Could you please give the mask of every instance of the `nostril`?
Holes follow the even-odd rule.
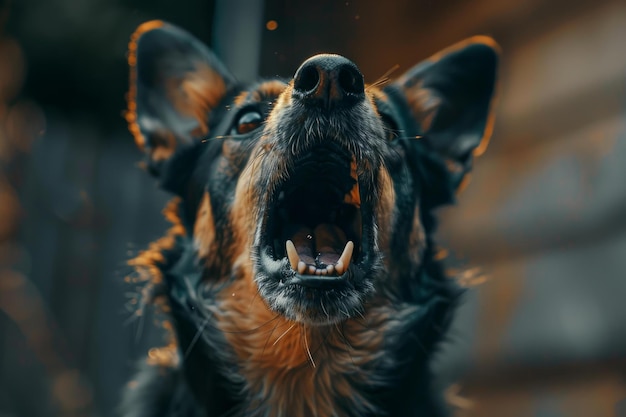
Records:
[[[318,85],[320,81],[320,76],[317,67],[313,64],[302,66],[295,77],[294,84],[294,88],[299,91],[305,93],[313,91]]]
[[[339,88],[347,93],[354,94],[360,94],[364,92],[364,83],[362,75],[358,69],[354,68],[350,65],[345,64],[339,69],[338,80]]]

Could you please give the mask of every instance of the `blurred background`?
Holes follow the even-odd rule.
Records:
[[[141,158],[123,119],[128,72],[125,53],[130,34],[138,24],[157,17],[178,24],[210,44],[240,79],[277,75],[290,76],[304,59],[317,52],[337,52],[354,60],[371,83],[398,64],[395,76],[444,47],[475,34],[491,34],[502,45],[501,90],[496,127],[490,147],[476,163],[471,185],[459,196],[460,206],[442,210],[441,240],[469,266],[460,276],[472,288],[436,365],[442,387],[453,384],[447,395],[462,417],[625,417],[626,409],[626,3],[622,0],[400,0],[389,2],[374,0],[0,0],[0,417],[114,416],[119,396],[135,365],[151,347],[163,343],[161,331],[151,318],[134,321],[128,295],[136,290],[123,280],[130,271],[125,262],[166,230],[160,211],[168,198],[137,165]]]

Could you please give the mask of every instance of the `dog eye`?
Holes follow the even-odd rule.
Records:
[[[381,114],[381,119],[383,123],[386,136],[387,140],[391,141],[395,139],[399,136],[399,129],[397,123],[389,116],[385,114]]]
[[[262,116],[259,112],[255,111],[249,111],[242,114],[237,120],[235,125],[232,130],[232,134],[240,135],[244,134],[249,133],[258,128],[261,124],[263,120]]]

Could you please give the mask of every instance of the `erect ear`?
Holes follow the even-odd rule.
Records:
[[[208,117],[235,81],[219,60],[204,44],[188,33],[174,26],[161,21],[151,21],[143,24],[133,34],[129,45],[130,87],[128,95],[128,110],[126,117],[131,131],[139,148],[146,152],[148,170],[155,176],[159,176],[173,155],[192,144],[208,133]]]
[[[493,119],[492,109],[494,100],[499,47],[492,38],[477,36],[455,45],[443,51],[409,70],[388,88],[398,95],[403,96],[409,108],[410,117],[415,121],[415,133],[424,136],[419,142],[436,162],[440,165],[439,169],[446,174],[451,189],[456,190],[471,167],[473,156],[481,154],[486,148],[492,131]]]

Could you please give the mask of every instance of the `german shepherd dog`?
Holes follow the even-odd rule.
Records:
[[[167,316],[173,340],[166,347],[151,349],[137,376],[125,391],[122,409],[125,417],[185,416],[322,417],[432,417],[448,415],[443,396],[433,390],[430,363],[447,330],[462,291],[452,276],[447,276],[433,238],[436,225],[433,209],[453,202],[477,154],[483,151],[491,132],[498,46],[488,37],[473,37],[417,65],[394,81],[365,84],[357,65],[344,57],[330,54],[315,55],[302,63],[292,79],[274,79],[241,85],[207,47],[183,30],[161,21],[143,23],[131,38],[129,57],[131,82],[127,118],[137,143],[146,155],[146,167],[162,188],[176,196],[165,212],[174,225],[169,233],[132,261],[138,273],[134,281],[143,284],[141,305],[158,302]]]

